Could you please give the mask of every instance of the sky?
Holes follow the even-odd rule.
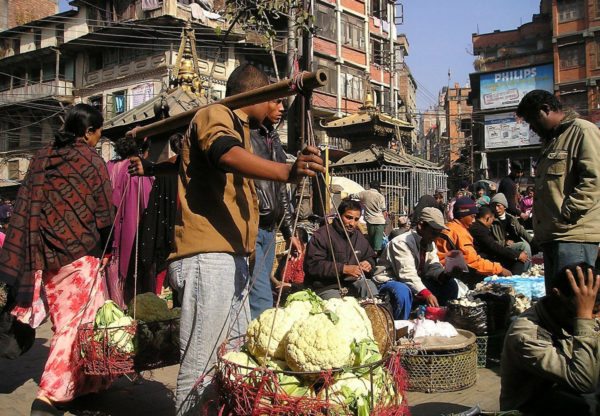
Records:
[[[533,14],[539,13],[540,0],[403,0],[404,23],[398,26],[398,33],[405,33],[409,44],[409,55],[405,59],[417,83],[417,110],[424,110],[436,103],[438,93],[443,87],[448,85],[448,70],[450,70],[450,86],[457,82],[464,86],[469,80],[469,73],[475,72],[473,68],[472,41],[472,33],[489,33],[495,30],[508,30],[515,29],[521,24],[530,22]]]
[[[398,26],[398,32],[406,34],[409,44],[409,56],[405,59],[417,83],[417,109],[423,111],[436,103],[438,92],[448,84],[448,70],[450,70],[450,86],[457,82],[464,86],[469,80],[469,73],[474,72],[471,33],[490,33],[497,29],[502,30],[516,29],[522,23],[530,22],[533,14],[538,13],[540,0],[402,0],[404,13],[404,23]],[[70,8],[66,0],[59,0],[61,12]]]

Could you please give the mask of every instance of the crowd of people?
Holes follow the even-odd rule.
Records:
[[[69,110],[57,139],[34,157],[13,207],[8,200],[0,206],[0,222],[9,224],[0,257],[0,280],[10,287],[11,315],[35,328],[49,315],[55,332],[31,415],[58,415],[57,406],[79,395],[105,388],[112,378],[85,376],[75,357],[77,324],[92,321],[95,311],[109,298],[123,306],[139,291],[159,292],[162,285],[171,285],[182,308],[180,323],[181,363],[177,380],[176,405],[178,414],[186,415],[211,406],[215,393],[197,380],[215,364],[217,347],[227,338],[245,334],[248,322],[275,305],[274,292],[285,279],[273,279],[276,232],[281,231],[294,260],[301,261],[304,281],[293,289],[310,288],[325,300],[334,297],[380,298],[389,303],[395,320],[408,320],[417,305],[440,307],[462,295],[490,275],[513,276],[527,272],[537,251],[543,253],[547,296],[514,322],[507,334],[502,365],[502,408],[534,412],[552,407],[539,401],[551,390],[580,410],[593,405],[600,372],[600,343],[595,317],[599,279],[594,269],[600,240],[600,183],[600,133],[596,126],[567,111],[552,94],[535,89],[523,98],[517,112],[542,139],[542,151],[536,167],[535,184],[520,190],[523,166],[513,161],[509,174],[496,185],[486,181],[462,186],[446,204],[443,188],[421,198],[402,227],[385,236],[388,214],[380,183],[374,180],[366,191],[348,195],[309,240],[294,233],[294,204],[285,185],[325,173],[319,150],[309,145],[289,164],[276,131],[284,110],[280,99],[232,110],[219,104],[198,110],[186,133],[170,137],[175,156],[157,165],[147,160],[148,142],[124,138],[116,143],[118,159],[106,165],[94,149],[102,133],[103,116],[92,106],[79,103]],[[235,69],[227,82],[227,97],[269,85],[269,79],[259,68],[246,64]],[[142,284],[131,286],[132,268],[142,276]],[[366,233],[361,232],[360,221],[366,222]]]

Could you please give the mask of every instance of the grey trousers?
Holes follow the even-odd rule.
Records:
[[[369,298],[372,294],[374,296],[378,294],[378,289],[374,282],[370,279],[360,278],[360,279],[347,286],[348,290],[348,295],[361,299]],[[327,289],[316,293],[323,299],[326,300],[333,298],[339,298],[341,297],[339,289]]]
[[[216,362],[216,351],[229,335],[229,339],[245,334],[250,316],[247,294],[248,276],[248,265],[246,257],[222,253],[203,253],[194,256],[174,261],[169,267],[171,276],[175,278],[177,286],[183,294],[180,327],[181,364],[177,380],[176,399],[177,415],[200,414],[199,410],[205,408],[210,401],[215,399],[214,392],[203,383],[196,383]]]

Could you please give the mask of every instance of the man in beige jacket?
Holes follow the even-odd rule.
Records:
[[[569,111],[563,111],[560,101],[551,93],[541,90],[534,90],[525,95],[517,108],[517,115],[529,124],[531,129],[540,136],[543,145],[541,154],[536,166],[535,193],[533,208],[535,238],[543,249],[547,292],[551,287],[551,279],[566,265],[583,262],[594,265],[598,252],[598,243],[600,239],[600,152],[600,131],[597,126],[578,117],[576,113]]]

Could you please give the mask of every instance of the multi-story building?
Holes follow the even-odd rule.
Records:
[[[463,154],[465,149],[470,146],[471,140],[472,114],[472,108],[467,99],[471,91],[470,86],[461,86],[456,82],[453,87],[447,88],[444,95],[444,109],[446,121],[447,154],[445,157],[444,163],[447,169],[452,169],[459,163],[465,164],[469,161],[464,159]]]
[[[443,164],[443,146],[442,135],[446,130],[446,117],[444,108],[443,105],[437,105],[428,109],[419,115],[418,145],[418,151],[416,154],[424,159],[437,164]]]
[[[6,30],[18,26],[24,25],[32,21],[38,20],[58,13],[58,0],[0,0],[0,31]]]
[[[591,0],[557,0],[552,2],[552,41],[554,60],[555,90],[563,104],[574,109],[584,117],[600,126],[600,2]]]
[[[118,9],[105,10],[106,3],[98,0],[75,1],[71,3],[76,9],[34,21],[0,32],[0,44],[9,45],[0,56],[0,179],[22,180],[34,151],[53,139],[54,132],[61,126],[65,107],[78,102],[90,103],[102,111],[106,121],[112,119],[168,91],[178,52],[182,30],[187,21],[191,21],[196,34],[198,66],[203,93],[210,101],[224,97],[226,79],[238,63],[248,61],[267,67],[271,57],[255,45],[240,42],[243,38],[240,34],[232,33],[224,44],[217,38],[215,28],[222,24],[218,15],[200,9],[199,4],[183,4],[176,0],[152,1],[132,0],[120,4]],[[107,141],[101,141],[100,149],[106,160],[112,157],[112,148]],[[140,124],[155,116],[151,111],[139,119]]]
[[[405,119],[415,112],[414,98],[416,87],[414,80],[405,82],[405,97],[401,91],[401,74],[411,79],[409,68],[404,65],[404,58],[408,53],[408,44],[406,37],[397,33],[395,21],[397,8],[392,0],[314,0],[314,9],[316,33],[313,39],[313,70],[322,69],[328,73],[329,83],[326,88],[316,91],[313,95],[314,116],[326,119],[357,112],[364,102],[366,83],[370,82],[375,104],[380,111]],[[332,144],[345,149],[350,146],[342,140],[333,139]],[[327,140],[324,130],[316,129],[317,137],[322,141]]]
[[[526,181],[533,173],[533,166],[539,152],[539,138],[523,123],[516,119],[514,113],[519,102],[526,93],[534,89],[554,90],[551,0],[541,0],[540,5],[540,13],[533,16],[532,21],[524,24],[515,29],[484,34],[472,34],[473,51],[476,56],[474,66],[478,72],[470,74],[470,81],[473,90],[470,99],[474,107],[473,128],[473,156],[475,179],[486,178],[497,180],[508,174],[510,162],[516,159],[524,165]]]

